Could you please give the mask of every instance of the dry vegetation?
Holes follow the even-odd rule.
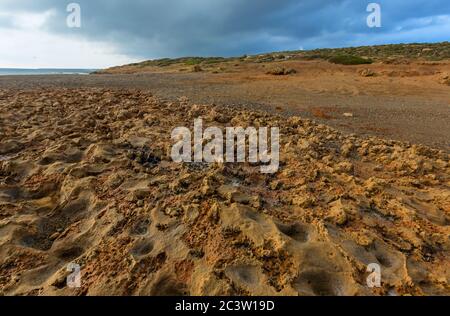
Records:
[[[185,57],[172,59],[168,58],[153,60],[117,67],[104,71],[99,71],[98,73],[116,72],[123,70],[128,72],[132,69],[137,72],[157,68],[167,68],[172,69],[176,68],[180,71],[188,71],[190,66],[199,66],[215,72],[224,71],[219,68],[233,66],[237,64],[254,64],[269,63],[290,60],[323,60],[338,64],[349,65],[353,65],[370,64],[374,62],[395,63],[408,63],[408,60],[421,60],[430,62],[450,59],[450,43],[448,42],[434,44],[400,44],[330,49],[320,49],[305,51],[292,51],[255,55],[246,55],[239,57]]]

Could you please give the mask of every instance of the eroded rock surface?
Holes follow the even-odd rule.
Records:
[[[186,97],[171,103],[159,100],[146,92],[97,89],[49,90],[0,91],[0,293],[7,295],[291,295],[449,295],[450,260],[450,167],[448,153],[422,146],[373,138],[363,139],[353,135],[344,135],[326,126],[296,117],[288,119],[243,109],[190,104]],[[271,175],[261,174],[259,166],[252,164],[184,164],[172,162],[170,155],[172,129],[181,126],[191,127],[197,117],[202,117],[206,126],[276,126],[281,128],[281,161],[279,173]],[[67,265],[72,262],[79,264],[82,270],[82,287],[74,289],[66,287]],[[382,269],[382,288],[367,288],[367,265],[378,263]]]

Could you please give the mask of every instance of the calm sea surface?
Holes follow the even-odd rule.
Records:
[[[6,68],[0,68],[0,76],[3,75],[52,75],[75,74],[86,74],[86,75],[96,70],[97,69],[26,69]]]

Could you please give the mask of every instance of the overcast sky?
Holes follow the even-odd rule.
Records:
[[[434,42],[450,40],[450,0],[251,0],[80,0],[76,1],[54,0],[0,0],[0,67],[49,68],[100,68],[153,58],[185,56],[235,56],[273,51],[366,45],[407,42]],[[382,28],[368,28],[366,21],[368,14],[366,7],[371,1],[381,4]],[[68,28],[66,21],[68,15],[67,4],[77,2],[81,8],[81,28]]]

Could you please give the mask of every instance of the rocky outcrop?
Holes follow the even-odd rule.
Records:
[[[419,145],[342,134],[334,129],[297,117],[285,118],[237,108],[190,104],[186,98],[174,102],[162,101],[145,92],[96,89],[65,90],[0,91],[1,122],[0,187],[0,293],[7,295],[276,295],[449,295],[450,247],[450,167],[448,153]],[[171,132],[174,127],[191,126],[196,117],[202,117],[206,126],[268,126],[281,127],[280,170],[274,174],[261,174],[258,164],[238,163],[221,164],[191,163],[175,163],[170,158]],[[67,288],[66,281],[68,263],[80,264],[82,273],[81,288]],[[379,264],[382,274],[380,288],[369,288],[366,283],[367,266],[372,263]]]

